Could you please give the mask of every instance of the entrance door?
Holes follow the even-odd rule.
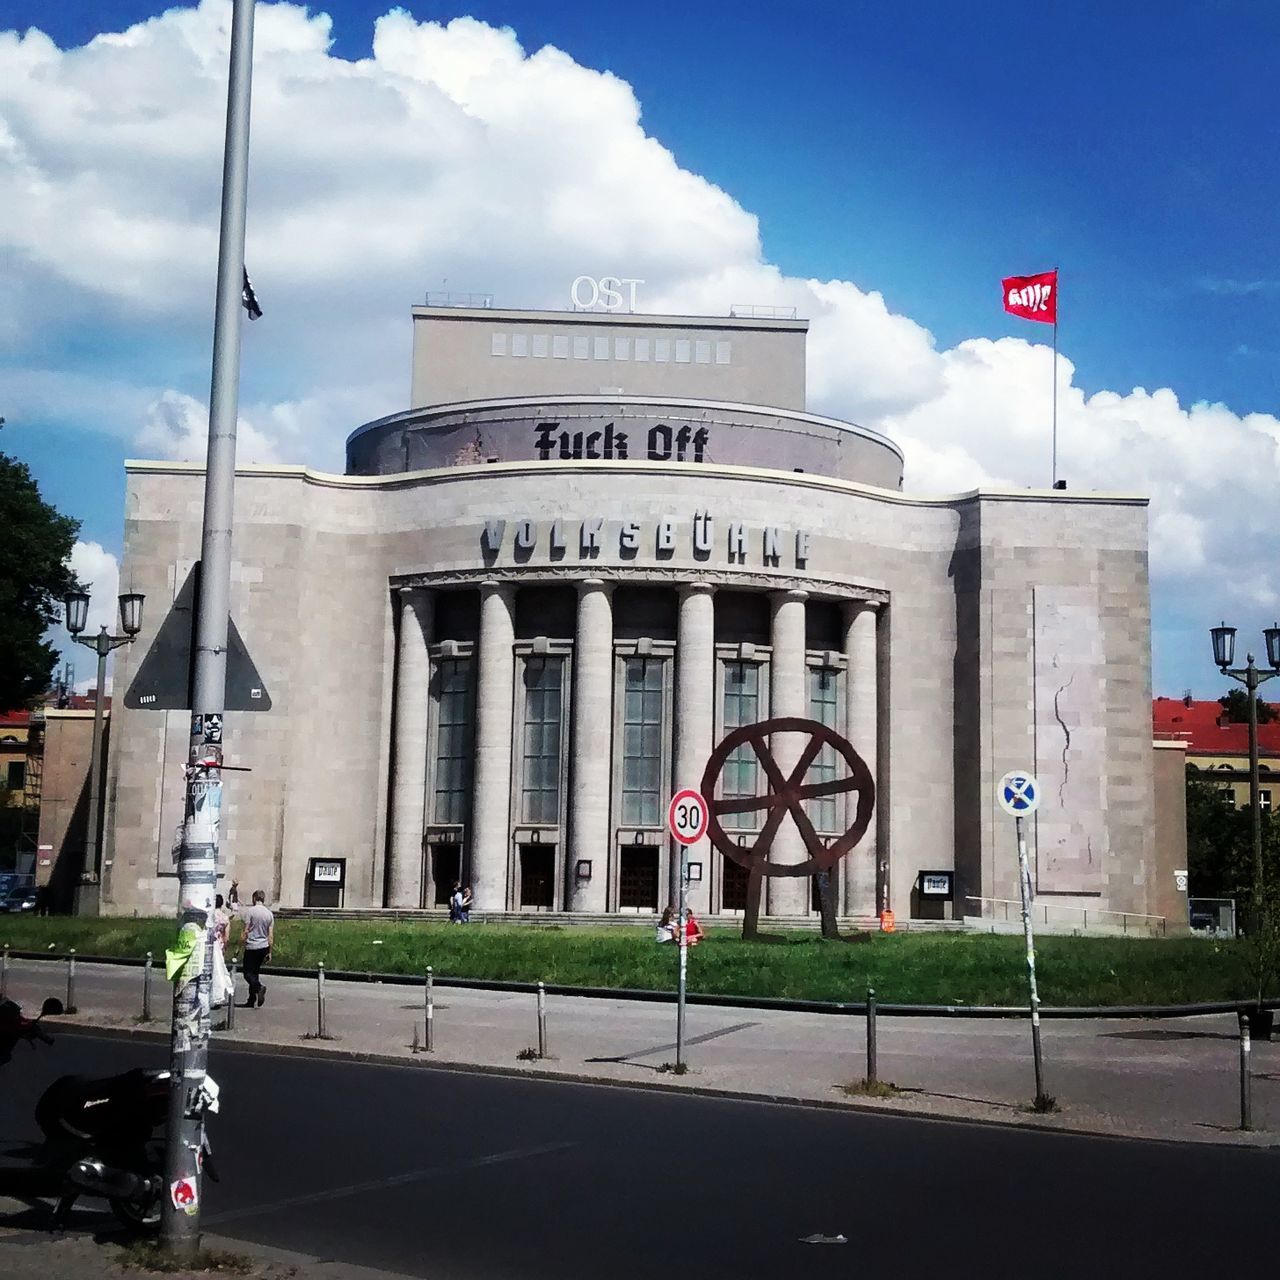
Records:
[[[432,906],[448,906],[454,884],[461,882],[461,845],[457,843],[437,843],[430,846],[432,877]]]
[[[747,903],[748,880],[749,874],[744,866],[726,857],[723,862],[722,911],[745,911]]]
[[[621,848],[619,876],[619,910],[657,911],[659,898],[659,852],[656,847],[642,846],[625,846]]]
[[[554,904],[555,845],[525,844],[519,846],[520,876],[519,902],[521,909],[551,910]]]

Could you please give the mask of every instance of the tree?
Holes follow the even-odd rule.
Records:
[[[1248,694],[1243,688],[1235,688],[1217,700],[1224,707],[1227,723],[1247,723],[1249,716]],[[1277,708],[1272,704],[1265,703],[1259,696],[1257,700],[1257,720],[1259,724],[1269,723],[1277,718]]]
[[[1188,772],[1186,792],[1187,822],[1187,859],[1190,895],[1194,897],[1234,897],[1241,906],[1252,895],[1254,872],[1251,816],[1248,805],[1237,809],[1229,791],[1213,783],[1212,776]],[[1265,883],[1280,885],[1280,817],[1265,811],[1261,815]]]
[[[43,639],[46,629],[60,618],[60,603],[67,592],[78,586],[68,562],[80,525],[44,502],[27,466],[0,451],[0,675],[0,710],[30,706],[49,686],[59,652]]]

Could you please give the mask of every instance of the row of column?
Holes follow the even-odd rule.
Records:
[[[569,910],[588,912],[606,911],[611,830],[613,647],[612,585],[591,577],[578,583],[570,752],[571,785],[566,860]],[[471,880],[477,911],[504,911],[507,907],[513,736],[514,641],[514,587],[490,579],[481,584],[471,832]],[[408,909],[421,905],[430,698],[428,645],[433,617],[430,589],[402,588],[395,699],[396,711],[387,888],[387,906]],[[713,585],[694,581],[679,588],[674,729],[674,785],[698,787],[714,744],[716,679]],[[876,614],[874,605],[850,600],[844,611],[848,738],[877,778]],[[790,590],[771,595],[770,715],[809,717],[804,591]],[[871,914],[878,910],[874,822],[860,846],[843,861],[841,908],[851,914]],[[792,916],[808,913],[809,878],[771,877],[767,913]],[[807,856],[799,830],[789,818],[779,825],[771,856],[774,862],[797,864]],[[774,746],[784,777],[796,766],[801,740],[784,736]],[[690,858],[709,869],[713,861],[706,839],[690,848]],[[706,879],[691,892],[695,907],[708,910],[711,883]],[[580,879],[574,872],[580,859],[592,862],[593,876]],[[667,898],[676,898],[676,861],[672,858]]]

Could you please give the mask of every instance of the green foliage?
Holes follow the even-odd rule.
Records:
[[[14,709],[30,705],[49,687],[58,651],[43,640],[44,631],[60,618],[59,604],[66,592],[77,585],[67,564],[80,524],[60,514],[43,500],[27,466],[0,452],[0,709]]]
[[[734,929],[713,928],[689,958],[689,989],[693,992],[856,1002],[873,986],[882,1003],[1022,1005],[1026,998],[1025,951],[1022,936],[961,933],[877,934],[861,945],[826,941],[810,933],[792,932],[772,942],[743,942]],[[283,967],[312,968],[323,959],[330,974],[342,970],[424,975],[427,964],[440,976],[600,987],[674,991],[677,978],[677,949],[654,944],[649,930],[620,927],[548,929],[475,923],[468,927],[394,921],[325,921],[278,919],[272,962]],[[1256,990],[1244,944],[1188,938],[1166,939],[1045,937],[1036,940],[1037,966],[1042,1000],[1049,1005],[1155,1004],[1255,998]],[[173,920],[0,917],[0,944],[43,953],[51,942],[57,954],[74,945],[81,956],[162,954],[176,934]]]
[[[1202,776],[1189,775],[1186,788],[1189,892],[1192,897],[1233,897],[1241,901],[1252,892],[1254,869],[1251,815],[1249,807],[1236,808],[1230,794]],[[1264,874],[1269,881],[1280,879],[1280,821],[1273,813],[1263,812],[1261,816]]]
[[[1249,716],[1248,692],[1242,688],[1234,688],[1218,700],[1225,710],[1227,722],[1240,724],[1248,722]],[[1257,699],[1257,720],[1259,724],[1269,723],[1277,718],[1277,708],[1272,704],[1267,703],[1255,695]]]

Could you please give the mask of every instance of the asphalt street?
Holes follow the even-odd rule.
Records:
[[[223,1088],[223,1111],[210,1124],[223,1182],[206,1188],[205,1224],[220,1235],[415,1276],[467,1279],[650,1277],[673,1269],[702,1277],[862,1274],[868,1266],[913,1277],[938,1268],[986,1275],[1193,1274],[1230,1264],[1237,1270],[1268,1264],[1275,1242],[1270,1223],[1280,1184],[1280,1151],[1095,1138],[547,1081],[469,1074],[416,1065],[390,1066],[259,1054],[215,1046],[210,1068]],[[20,1053],[0,1075],[0,1151],[34,1136],[33,1108],[38,1093],[59,1073],[105,1074],[165,1059],[160,1046],[64,1033],[54,1048]],[[806,1238],[842,1236],[848,1243],[805,1243]]]

